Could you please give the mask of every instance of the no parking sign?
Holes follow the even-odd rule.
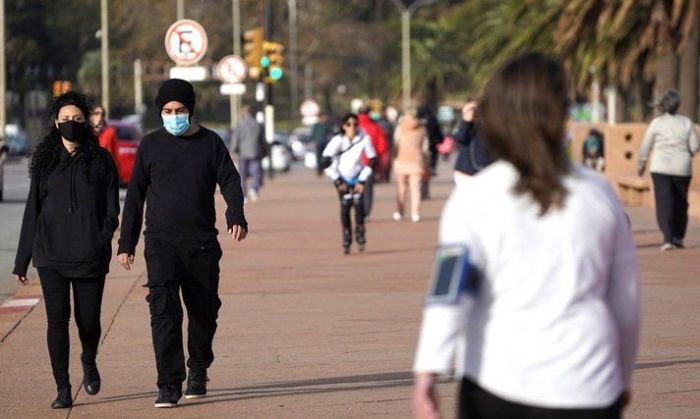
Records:
[[[208,42],[206,33],[203,27],[196,21],[189,19],[182,19],[172,24],[166,33],[165,40],[165,45],[166,51],[169,56],[177,65],[184,66],[190,66],[199,62],[206,52]]]

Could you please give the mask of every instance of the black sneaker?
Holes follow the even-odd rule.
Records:
[[[204,397],[207,393],[206,384],[208,380],[206,371],[190,369],[188,374],[187,387],[185,393],[185,397],[188,399],[192,399]]]
[[[345,255],[350,253],[350,247],[352,242],[352,238],[351,231],[348,229],[344,229],[343,232],[343,241],[342,245],[344,250]]]
[[[181,390],[179,387],[172,385],[167,385],[159,388],[159,395],[155,402],[155,408],[168,408],[177,407],[178,402],[182,394]]]
[[[365,227],[363,226],[357,226],[356,231],[356,241],[358,245],[360,252],[363,252],[365,247],[366,242],[365,233]]]

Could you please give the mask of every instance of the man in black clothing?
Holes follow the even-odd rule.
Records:
[[[458,146],[458,155],[455,164],[455,179],[466,176],[473,176],[494,161],[490,154],[486,148],[479,132],[478,126],[475,120],[476,102],[470,101],[463,106],[462,113],[462,118],[459,123],[458,128],[453,137]]]
[[[149,303],[153,343],[158,374],[159,395],[155,407],[175,407],[182,394],[182,383],[185,379],[185,365],[182,341],[182,326],[183,314],[180,301],[180,288],[188,315],[188,361],[189,374],[185,394],[187,398],[203,397],[206,393],[207,369],[213,361],[212,342],[216,330],[218,313],[221,303],[218,297],[219,261],[222,255],[215,226],[214,196],[217,182],[227,204],[226,219],[228,232],[237,242],[245,239],[248,229],[243,209],[243,195],[239,175],[221,138],[209,129],[192,123],[196,96],[191,84],[183,80],[171,79],[161,85],[155,103],[160,112],[164,127],[145,136],[141,142],[125,201],[118,255],[119,263],[128,270],[133,262],[141,228],[144,203],[147,199],[145,241],[145,256],[148,273]]]

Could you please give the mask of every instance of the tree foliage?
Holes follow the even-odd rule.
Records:
[[[459,100],[476,95],[488,75],[506,58],[523,50],[537,50],[561,56],[571,74],[572,88],[583,94],[594,76],[606,84],[616,86],[624,96],[657,79],[663,54],[678,55],[686,48],[697,10],[697,0],[443,0],[417,9],[413,15],[411,37],[412,92],[418,101]],[[272,0],[274,40],[287,46],[286,54],[297,53],[299,64],[299,91],[309,90],[325,104],[346,110],[351,97],[376,97],[398,105],[401,95],[401,23],[399,10],[391,0],[298,0],[298,50],[290,50],[287,1]],[[52,79],[71,79],[77,88],[100,100],[100,39],[95,36],[100,27],[100,0],[15,0],[7,3],[7,48],[8,88],[20,95],[34,88],[49,90]],[[111,109],[118,115],[133,111],[133,61],[139,57],[148,69],[172,66],[163,48],[164,31],[176,20],[176,1],[109,0],[110,83]],[[208,32],[209,48],[202,64],[211,66],[233,50],[231,4],[228,0],[185,0],[185,17],[200,21]],[[228,117],[228,99],[218,94],[218,80],[198,84],[198,103],[214,117]],[[240,0],[242,30],[263,25],[264,1]],[[289,77],[285,77],[276,89],[276,101],[286,113],[297,105],[289,103]],[[144,82],[145,103],[149,105],[160,80],[152,76]],[[244,100],[252,102],[252,83]],[[306,67],[313,76],[304,78]]]

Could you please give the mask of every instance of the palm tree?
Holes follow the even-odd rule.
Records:
[[[633,81],[637,83],[637,96],[641,104],[647,102],[651,92],[644,88],[653,82],[656,93],[678,85],[679,55],[686,47],[696,20],[697,0],[572,0],[559,2],[558,6],[560,11],[554,38],[554,50],[564,58],[580,88],[588,84],[594,75],[590,70],[594,68],[603,81],[628,91]],[[693,65],[689,64],[685,71],[697,76],[697,58]]]

